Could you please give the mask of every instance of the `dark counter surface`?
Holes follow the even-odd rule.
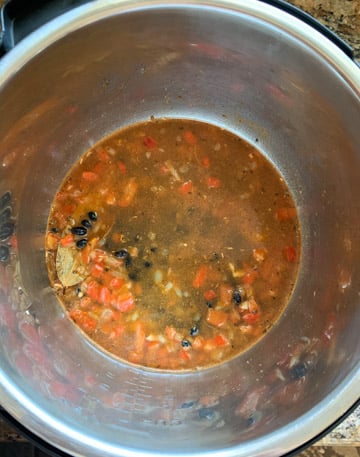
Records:
[[[360,59],[360,0],[288,0],[288,2],[302,9],[310,14],[317,19],[323,24],[339,35],[341,38],[349,43],[353,49],[357,59]]]

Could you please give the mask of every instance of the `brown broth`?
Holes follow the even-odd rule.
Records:
[[[300,229],[294,202],[283,179],[269,161],[251,145],[237,136],[218,127],[198,121],[174,119],[158,119],[134,125],[114,133],[87,151],[68,173],[54,199],[49,217],[46,250],[50,281],[60,301],[76,324],[97,344],[107,351],[125,361],[157,369],[179,370],[209,367],[234,357],[250,347],[273,326],[286,306],[295,283],[299,263],[300,243]]]

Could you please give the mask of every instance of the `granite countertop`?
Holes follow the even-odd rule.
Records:
[[[355,58],[360,61],[360,0],[288,0],[288,2],[302,9],[317,19],[322,23],[340,36],[344,40],[350,44],[354,51]]]

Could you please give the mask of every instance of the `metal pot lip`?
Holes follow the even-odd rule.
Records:
[[[0,88],[13,74],[17,72],[33,57],[37,54],[44,51],[47,47],[69,34],[89,24],[113,15],[149,9],[161,9],[170,8],[180,10],[184,8],[201,8],[214,10],[218,9],[227,11],[233,14],[242,14],[263,21],[298,40],[309,47],[316,53],[327,61],[330,66],[337,71],[352,88],[360,99],[360,66],[327,38],[314,28],[288,13],[273,6],[257,0],[250,2],[246,0],[201,0],[197,1],[189,0],[183,0],[179,2],[172,0],[144,0],[140,1],[132,0],[98,0],[78,7],[52,20],[32,33],[0,60]]]
[[[331,397],[321,401],[318,406],[284,427],[264,437],[260,437],[252,441],[242,443],[226,448],[194,453],[182,452],[163,454],[170,457],[174,455],[178,457],[218,457],[277,456],[288,456],[312,443],[326,431],[330,431],[338,422],[339,418],[344,418],[350,413],[360,400],[360,369],[357,369],[350,381],[344,382],[335,389]],[[90,455],[94,449],[101,449],[105,456],[119,456],[119,449],[124,457],[158,457],[158,452],[136,449],[122,448],[87,435],[63,423],[46,412],[12,384],[7,385],[9,389],[4,388],[8,382],[0,371],[0,390],[1,396],[5,401],[5,408],[14,420],[20,423],[31,433],[58,449],[71,454],[81,449],[84,455]],[[55,438],[49,441],[46,436],[46,431],[49,427],[68,438],[69,448],[58,447]],[[36,415],[39,426],[37,431],[29,428],[26,419],[30,410]],[[11,400],[6,402],[10,393]],[[324,424],[324,413],[327,419]]]

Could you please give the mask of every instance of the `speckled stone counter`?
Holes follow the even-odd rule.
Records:
[[[360,446],[360,407],[358,407],[353,413],[331,432],[318,442],[316,445],[321,446],[332,446],[336,445],[347,446],[353,446],[355,447]]]
[[[355,57],[360,61],[360,0],[288,0],[288,2],[302,9],[310,14],[336,33],[351,45],[354,51]]]

